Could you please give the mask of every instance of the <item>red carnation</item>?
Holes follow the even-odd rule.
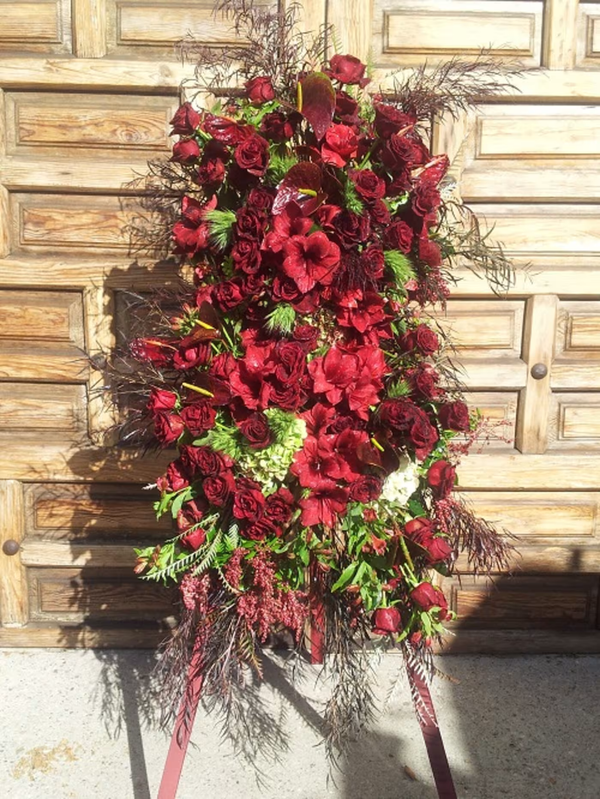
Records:
[[[268,102],[274,99],[275,95],[275,91],[270,77],[266,76],[260,76],[246,81],[245,86],[248,96],[251,102],[257,104]]]
[[[322,285],[329,285],[332,281],[340,260],[340,251],[338,246],[329,240],[326,234],[322,232],[316,232],[308,236],[294,236],[283,245],[284,255],[283,270],[286,275],[293,279],[301,292],[305,293],[309,291],[318,283]]]

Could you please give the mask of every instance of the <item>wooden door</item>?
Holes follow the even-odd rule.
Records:
[[[0,556],[0,645],[145,645],[158,639],[172,618],[172,600],[160,589],[133,582],[131,545],[163,534],[152,518],[149,496],[139,489],[160,471],[158,463],[99,446],[107,418],[97,391],[102,382],[92,357],[113,343],[122,290],[142,290],[173,276],[168,267],[152,268],[130,263],[126,226],[131,206],[121,198],[123,184],[152,157],[168,151],[168,124],[184,74],[171,45],[189,30],[217,46],[228,41],[227,27],[213,22],[210,0],[36,0],[0,0],[4,24],[0,34],[0,81],[5,137],[1,142],[0,233],[0,530],[5,550]],[[344,50],[372,60],[377,73],[490,47],[500,59],[516,54],[529,65],[543,68],[519,80],[520,93],[485,106],[458,125],[438,124],[432,146],[456,155],[454,168],[463,198],[487,221],[517,263],[531,262],[530,276],[520,276],[506,299],[496,299],[483,281],[464,269],[444,320],[456,335],[472,402],[504,422],[505,435],[466,459],[460,472],[462,489],[478,511],[517,533],[522,557],[514,577],[499,576],[493,590],[468,576],[448,589],[461,618],[450,648],[472,651],[600,651],[598,626],[600,457],[600,239],[598,122],[600,118],[600,3],[545,0],[305,0],[306,26],[334,22]]]

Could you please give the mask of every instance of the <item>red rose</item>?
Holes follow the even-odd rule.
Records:
[[[189,486],[189,480],[181,459],[177,459],[168,466],[165,475],[158,478],[157,485],[160,491],[173,492]]]
[[[292,334],[295,341],[299,343],[304,352],[311,352],[317,345],[319,332],[318,328],[311,325],[306,324],[304,325],[296,325]]]
[[[336,99],[335,114],[339,119],[347,124],[354,124],[359,121],[358,110],[358,102],[347,93],[339,89],[336,93]]]
[[[375,105],[375,129],[379,137],[385,139],[389,139],[393,134],[397,133],[401,130],[415,124],[416,120],[416,116],[405,114],[393,106],[379,103]]]
[[[206,477],[210,477],[218,475],[226,470],[226,464],[223,456],[219,453],[207,446],[199,447],[185,445],[181,447],[181,454],[180,458],[183,465],[192,474],[200,474]]]
[[[182,418],[178,415],[165,412],[159,412],[154,419],[154,432],[156,437],[162,444],[167,445],[176,441],[182,433],[185,427]]]
[[[174,392],[153,388],[148,401],[147,407],[153,415],[161,411],[173,410],[175,408],[178,398]]]
[[[441,251],[439,245],[428,238],[426,230],[420,237],[418,242],[419,248],[419,259],[431,267],[439,267],[442,263]]]
[[[373,205],[368,208],[372,222],[379,225],[384,226],[389,224],[391,220],[390,212],[386,204],[381,200],[377,200]]]
[[[421,183],[414,189],[412,196],[412,207],[414,212],[419,216],[426,217],[433,211],[439,207],[441,200],[439,192],[435,186],[429,182]]]
[[[470,430],[470,424],[469,413],[467,405],[459,400],[454,402],[442,405],[439,409],[439,417],[441,426],[446,430],[450,430],[466,432]]]
[[[400,342],[403,349],[407,352],[416,351],[425,356],[431,355],[439,349],[440,343],[437,334],[425,324],[420,324],[414,329],[409,331],[403,335]]]
[[[260,489],[259,484],[252,480],[241,478],[237,482],[233,505],[233,513],[234,517],[240,520],[245,520],[249,522],[254,522],[258,520],[262,517],[265,505],[265,498]]]
[[[256,540],[263,540],[268,537],[273,536],[280,537],[282,533],[281,529],[279,528],[269,519],[263,517],[251,524],[243,526],[240,531],[241,535],[247,539]]]
[[[265,137],[277,143],[280,143],[291,139],[294,134],[297,124],[294,116],[287,117],[286,115],[280,112],[272,112],[264,116],[261,124],[260,131]]]
[[[410,537],[412,541],[424,550],[424,555],[426,559],[430,564],[434,564],[442,562],[448,559],[453,554],[453,549],[450,545],[447,539],[434,535],[431,519],[420,517],[406,523],[405,528],[406,535]]]
[[[353,482],[350,486],[350,491],[349,496],[351,500],[365,504],[378,498],[381,493],[382,487],[382,481],[376,477],[367,475],[363,475]]]
[[[270,213],[273,204],[274,198],[273,190],[266,187],[258,187],[251,190],[248,196],[247,203],[248,208],[257,212],[265,212]],[[264,220],[264,216],[260,218]]]
[[[445,561],[453,554],[454,550],[446,538],[439,536],[435,536],[423,542],[422,546],[426,550],[425,555],[428,562],[433,565]]]
[[[215,422],[216,412],[208,400],[201,400],[183,408],[180,414],[187,428],[192,435],[201,435],[213,427]]]
[[[427,481],[437,499],[445,499],[452,491],[455,484],[456,472],[454,467],[445,460],[439,460],[432,464],[429,469],[427,475]]]
[[[203,529],[198,527],[181,538],[181,543],[189,549],[194,551],[200,548],[206,541],[206,531]]]
[[[260,76],[249,80],[244,84],[250,101],[256,104],[261,104],[273,100],[275,96],[275,91],[270,77],[266,76]]]
[[[326,72],[331,78],[348,85],[359,85],[363,88],[369,81],[369,79],[364,79],[364,75],[366,67],[358,58],[350,55],[334,55],[330,60],[330,69]]]
[[[265,509],[265,516],[269,518],[274,524],[281,525],[286,524],[291,518],[294,506],[294,498],[290,491],[286,488],[282,487],[276,492],[267,497]]]
[[[191,164],[200,156],[200,149],[198,143],[193,139],[187,139],[174,143],[171,161],[181,163],[187,165]]]
[[[344,167],[350,158],[356,157],[358,145],[358,138],[352,128],[342,124],[332,124],[326,132],[324,141],[321,147],[321,155],[324,162],[339,167]]]
[[[203,481],[202,486],[207,500],[212,504],[219,507],[225,506],[236,489],[235,479],[231,471],[226,471],[218,475],[209,477]]]
[[[237,238],[244,238],[259,242],[263,235],[266,225],[266,219],[265,214],[260,210],[246,206],[239,209],[236,215],[235,232]]]
[[[399,251],[406,254],[410,251],[414,234],[412,229],[405,221],[399,221],[392,224],[386,231],[384,239],[386,246],[390,249]]]
[[[223,182],[226,172],[225,165],[223,161],[217,158],[212,158],[202,162],[197,171],[195,181],[202,186],[211,186],[215,187]]]
[[[228,311],[234,308],[244,301],[245,297],[241,284],[235,280],[228,280],[214,285],[213,294],[215,301],[223,311]]]
[[[397,607],[394,606],[386,608],[380,608],[374,611],[372,618],[372,624],[373,632],[377,635],[385,635],[397,633],[401,630],[401,614]]]
[[[240,239],[234,246],[231,253],[232,260],[235,264],[235,268],[242,271],[247,274],[255,274],[261,269],[262,257],[257,242],[249,239]]]
[[[255,176],[262,176],[265,172],[268,164],[269,156],[269,146],[267,141],[259,135],[255,134],[237,145],[234,155],[235,160],[240,168]]]
[[[414,603],[424,611],[428,612],[435,607],[440,607],[439,617],[443,620],[447,615],[448,605],[446,599],[442,591],[428,582],[423,582],[418,585],[410,592],[410,596]]]
[[[200,115],[192,106],[189,102],[185,102],[175,113],[170,122],[172,127],[171,135],[176,134],[187,136],[191,136],[199,125],[200,121]]]
[[[441,392],[437,384],[439,380],[439,374],[426,363],[422,363],[417,367],[407,372],[407,377],[410,383],[413,393],[420,399],[429,401],[438,397]]]
[[[293,341],[290,342],[285,341],[277,343],[275,354],[278,362],[275,371],[275,377],[284,387],[292,383],[298,383],[302,378],[306,370],[306,356],[304,348],[298,343]]]
[[[177,527],[182,532],[200,521],[208,508],[208,503],[202,498],[198,498],[187,502],[178,513],[177,518]]]
[[[256,449],[264,449],[272,443],[273,437],[267,417],[262,412],[256,411],[239,424],[239,428],[251,448]]]
[[[410,400],[400,399],[385,399],[379,407],[379,414],[381,422],[385,425],[400,432],[404,432],[408,430],[413,423],[417,415],[419,409]]]
[[[355,188],[361,199],[366,202],[371,203],[385,196],[386,188],[385,183],[382,178],[378,177],[372,170],[365,169],[363,170],[354,170],[350,172],[350,177],[354,184]]]
[[[418,459],[422,460],[429,455],[439,438],[438,432],[434,426],[430,423],[426,413],[418,408],[418,413],[408,433],[409,440],[415,448],[415,453]]]
[[[364,249],[360,256],[360,262],[363,272],[373,281],[379,280],[383,276],[385,263],[383,250],[377,245],[370,245]]]
[[[207,342],[188,346],[180,346],[179,350],[175,354],[173,360],[173,365],[176,369],[183,370],[187,370],[192,369],[200,365],[206,365],[210,362],[211,354],[211,348]]]
[[[359,215],[349,211],[344,211],[336,216],[334,229],[338,240],[345,249],[354,249],[356,245],[364,242],[368,239],[370,232],[370,220],[368,215]]]
[[[425,517],[418,517],[409,521],[405,525],[405,529],[406,535],[415,540],[418,538],[433,536],[433,529],[431,520]]]

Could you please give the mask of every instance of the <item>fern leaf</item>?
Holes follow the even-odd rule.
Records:
[[[193,572],[194,576],[199,576],[212,566],[215,562],[223,536],[222,530],[218,530],[211,544],[206,548],[202,548],[204,556],[198,565],[195,567]]]
[[[384,252],[384,260],[386,266],[392,274],[395,282],[398,286],[402,287],[411,279],[415,276],[411,263],[408,257],[398,250],[389,250]]]

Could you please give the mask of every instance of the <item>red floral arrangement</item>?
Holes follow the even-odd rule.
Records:
[[[180,203],[171,229],[172,251],[194,276],[181,290],[150,334],[131,341],[136,379],[143,373],[147,404],[141,415],[161,447],[176,447],[175,457],[158,481],[157,515],[170,514],[178,529],[164,545],[138,550],[137,572],[145,579],[178,582],[183,606],[181,622],[166,656],[176,695],[181,693],[186,664],[194,651],[203,677],[203,695],[231,706],[249,668],[260,674],[261,648],[279,642],[301,649],[307,628],[316,653],[328,655],[334,681],[326,715],[333,744],[363,725],[370,711],[369,647],[399,647],[410,660],[429,664],[432,644],[454,615],[434,576],[451,574],[460,551],[466,549],[472,571],[487,571],[505,566],[508,545],[487,523],[475,518],[454,493],[457,463],[479,422],[454,386],[443,354],[444,340],[424,308],[449,297],[448,271],[457,255],[464,254],[466,237],[447,228],[448,204],[442,199],[449,158],[431,154],[424,138],[435,97],[424,76],[389,95],[371,91],[366,66],[352,55],[336,55],[315,65],[270,62],[246,51],[244,85],[205,110],[184,102],[171,121],[176,141],[170,164],[163,167],[168,196]]]

